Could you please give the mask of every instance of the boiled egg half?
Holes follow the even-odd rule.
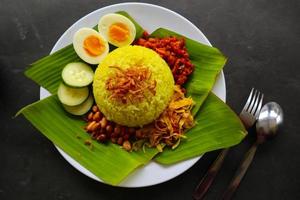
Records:
[[[119,14],[112,13],[110,14],[105,15],[99,20],[98,27],[98,31],[106,38],[108,42],[117,47],[121,47],[124,46],[129,45],[134,41],[136,34],[136,29],[134,25],[128,18],[124,16]]]
[[[90,64],[99,64],[105,57],[108,54],[109,50],[109,46],[107,40],[98,32],[93,29],[89,28],[81,28],[74,34],[73,41],[73,45],[74,49],[79,57],[84,61]]]

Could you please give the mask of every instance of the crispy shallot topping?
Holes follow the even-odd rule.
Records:
[[[179,144],[181,139],[185,137],[184,133],[189,129],[194,126],[194,119],[191,110],[194,104],[193,100],[190,98],[186,98],[179,85],[176,85],[174,91],[171,101],[169,105],[161,115],[151,124],[140,129],[141,134],[141,138],[148,140],[148,146],[153,147],[157,147],[160,151],[161,147],[161,144],[165,144],[172,147],[174,150]]]
[[[131,67],[124,70],[119,67],[115,66],[110,67],[116,69],[116,73],[112,76],[106,81],[106,89],[111,92],[110,98],[124,104],[132,103],[136,103],[140,102],[146,98],[147,99],[152,96],[156,94],[156,81],[151,79],[151,72],[148,68],[140,66]]]

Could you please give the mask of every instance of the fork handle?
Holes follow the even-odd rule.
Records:
[[[203,199],[203,198],[214,180],[223,163],[224,160],[229,150],[229,148],[226,148],[221,151],[216,159],[210,167],[209,169],[196,188],[193,194],[193,198],[196,200],[198,200]]]
[[[255,142],[248,151],[245,155],[241,163],[229,185],[224,193],[222,197],[223,200],[230,200],[233,196],[240,183],[246,172],[248,168],[252,162],[256,152],[257,148],[259,144],[258,142]]]

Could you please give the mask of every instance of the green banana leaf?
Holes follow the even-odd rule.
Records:
[[[200,109],[195,118],[196,126],[186,133],[187,138],[182,140],[181,144],[177,148],[173,150],[169,148],[165,148],[163,152],[157,155],[155,158],[156,161],[162,164],[173,164],[180,161],[200,155],[206,152],[228,147],[238,144],[247,134],[247,132],[236,114],[221,100],[217,96],[212,93],[210,93],[204,102]]]
[[[58,87],[62,80],[61,75],[62,70],[66,65],[67,64],[71,62],[81,61],[81,60],[77,55],[73,47],[73,45],[69,45],[64,48],[63,48],[52,54],[41,59],[30,65],[26,71],[25,70],[25,75],[29,78],[34,81],[39,85],[46,89],[52,94],[56,94],[57,90]]]
[[[221,71],[225,64],[227,60],[220,51],[216,48],[205,45],[174,32],[163,28],[160,28],[151,33],[151,36],[158,37],[164,37],[173,36],[181,38],[185,38],[186,47],[190,56],[190,61],[194,64],[195,68],[194,72],[190,75],[188,82],[184,85],[187,91],[187,95],[192,97],[196,104],[195,105],[192,111],[195,116],[203,102],[204,101],[214,85],[217,76]]]
[[[92,148],[83,143],[91,138],[83,129],[85,122],[80,118],[71,117],[65,112],[56,96],[56,94],[25,107],[17,113],[22,114],[42,133],[51,141],[83,166],[108,184],[116,185],[123,180],[138,167],[148,163],[158,152],[156,148],[146,148],[146,151],[126,152],[117,145],[110,143],[106,144],[102,144],[91,140],[92,144]],[[187,133],[188,138],[181,143],[175,150],[165,148],[163,152],[154,157],[156,161],[163,164],[172,164],[190,158],[194,157],[209,151],[234,145],[238,143],[244,138],[247,133],[238,118],[230,108],[211,92],[196,117],[196,121],[197,125]]]
[[[86,123],[80,118],[70,117],[64,110],[56,95],[53,95],[49,97],[25,107],[16,115],[22,114],[42,133],[57,146],[82,165],[98,177],[107,183],[114,185],[118,184],[132,172],[136,168],[149,162],[158,152],[156,148],[147,148],[143,151],[132,152],[130,153],[124,150],[118,145],[110,143],[104,144],[91,140],[90,137],[83,128]],[[92,145],[85,145],[86,140],[92,141]]]

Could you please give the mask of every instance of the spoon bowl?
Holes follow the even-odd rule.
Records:
[[[269,102],[263,106],[261,110],[256,124],[257,138],[259,140],[262,142],[275,136],[276,136],[278,129],[282,126],[283,122],[283,113],[282,109],[278,103],[274,102]]]

